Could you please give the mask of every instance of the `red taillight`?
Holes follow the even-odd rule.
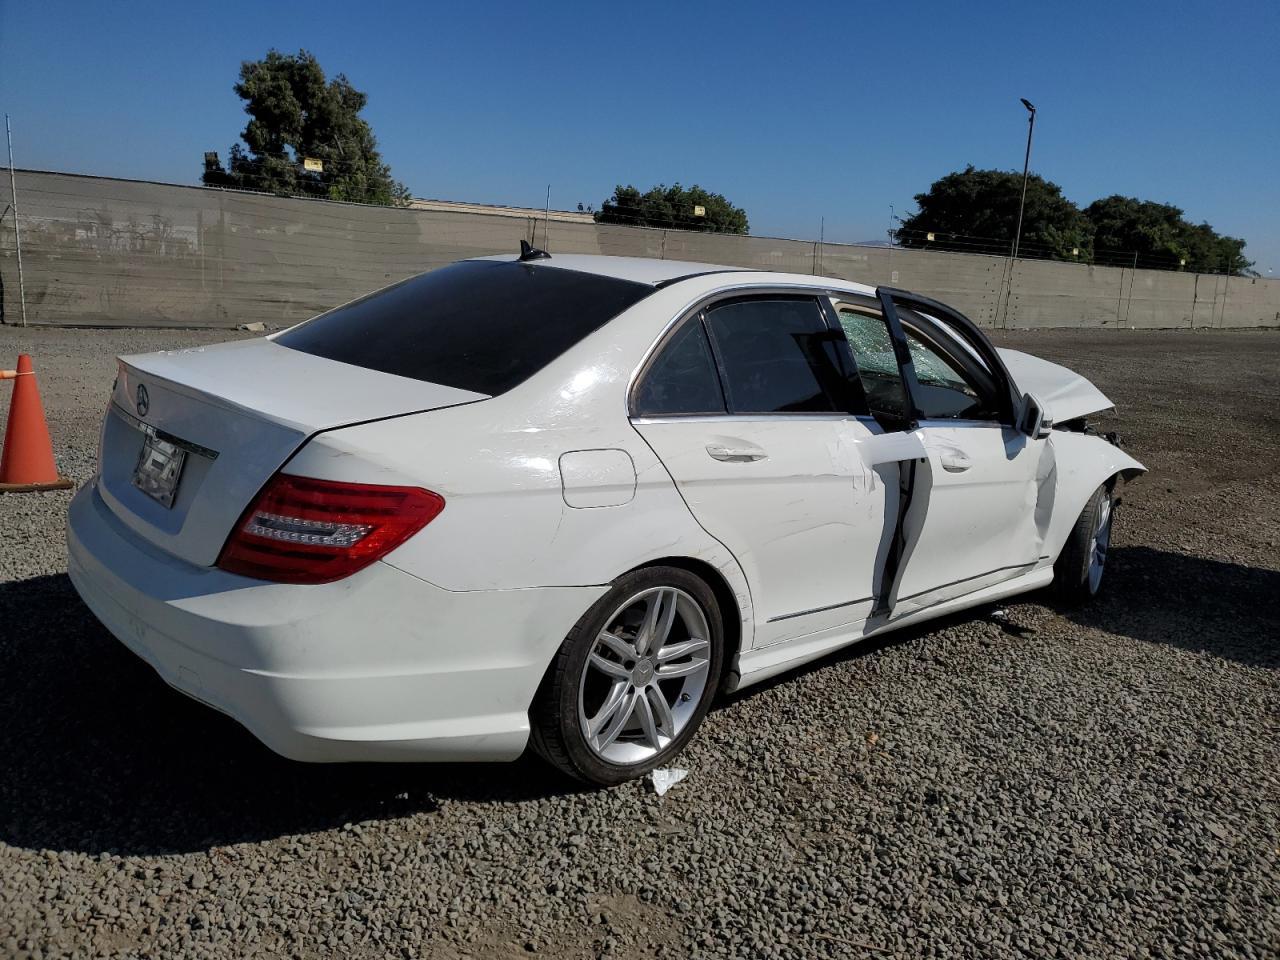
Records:
[[[346,577],[383,557],[429,523],[443,510],[445,502],[439,495],[421,488],[337,482],[279,474],[273,477],[241,517],[223,549],[216,565],[225,570],[249,577],[280,582],[306,584],[327,583]]]

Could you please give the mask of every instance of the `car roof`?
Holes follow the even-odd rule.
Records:
[[[660,289],[681,281],[720,274],[745,276],[762,283],[776,283],[788,286],[799,284],[807,287],[818,286],[873,298],[877,295],[875,286],[833,277],[773,271],[765,269],[690,261],[650,258],[576,254],[554,254],[528,262],[538,265],[591,274],[650,285]],[[495,255],[469,259],[498,262],[518,262],[519,255]]]
[[[571,270],[656,286],[666,285],[677,280],[714,273],[753,273],[758,271],[748,268],[697,262],[651,258],[570,254],[552,254],[548,258],[531,261],[539,266]],[[498,261],[518,261],[517,255],[498,255],[472,259]]]

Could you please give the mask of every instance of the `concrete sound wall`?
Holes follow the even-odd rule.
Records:
[[[255,320],[277,325],[295,322],[378,287],[463,257],[514,249],[528,233],[528,220],[299,200],[169,185],[22,171],[16,179],[22,234],[28,322],[50,324],[230,326]],[[2,233],[5,322],[17,323],[19,311],[12,217],[5,219]]]
[[[35,324],[230,327],[254,320],[281,327],[389,283],[464,257],[516,251],[522,238],[547,246],[551,252],[661,257],[823,275],[906,288],[948,302],[987,327],[1223,327],[1280,326],[1280,281],[1113,268],[996,257],[553,221],[549,224],[519,216],[404,209],[283,198],[181,186],[22,170],[17,175],[28,321]],[[13,217],[0,218],[0,275],[4,322],[12,325],[20,320]]]

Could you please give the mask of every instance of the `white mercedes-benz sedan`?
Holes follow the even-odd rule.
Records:
[[[122,358],[101,435],[99,471],[69,508],[70,579],[105,627],[179,690],[237,719],[278,754],[304,761],[513,760],[529,746],[569,774],[599,784],[617,784],[670,760],[694,734],[717,691],[734,691],[874,634],[1053,584],[1065,599],[1087,599],[1098,590],[1107,558],[1117,483],[1145,469],[1084,421],[1112,404],[1086,379],[1047,361],[994,347],[973,323],[947,306],[910,293],[825,278],[658,260],[552,255],[526,248],[521,255],[464,261],[390,286],[271,337]]]

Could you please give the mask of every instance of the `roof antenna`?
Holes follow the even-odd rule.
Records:
[[[521,239],[520,243],[521,247],[521,252],[519,258],[519,262],[525,262],[542,259],[550,259],[551,255],[544,250],[532,246],[528,241]]]

